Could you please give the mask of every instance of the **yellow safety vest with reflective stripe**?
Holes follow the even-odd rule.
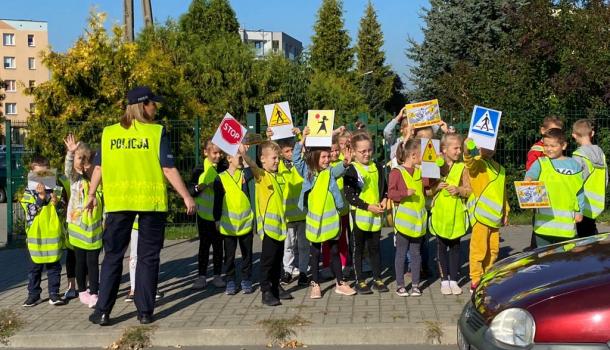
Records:
[[[299,197],[302,189],[303,179],[299,174],[295,167],[293,165],[289,170],[286,166],[283,161],[280,161],[278,167],[278,173],[283,179],[278,178],[278,182],[282,190],[285,209],[286,222],[293,222],[305,220],[305,212],[301,210],[298,206]]]
[[[336,179],[336,182],[341,195],[343,200],[344,205],[342,209],[339,211],[339,215],[342,216],[349,214],[350,207],[349,204],[346,199],[344,193],[344,181],[343,177],[341,177]],[[343,159],[341,159],[334,162],[331,162],[331,166],[334,167],[342,163],[343,163]],[[340,155],[340,159],[341,157],[343,155]]]
[[[429,229],[432,234],[451,240],[456,239],[465,235],[469,226],[469,220],[468,211],[463,199],[458,195],[451,195],[446,189],[442,189],[434,197],[431,210],[431,214],[429,222]],[[453,163],[444,182],[451,186],[460,186],[461,182],[461,178],[465,167],[464,163]]]
[[[33,220],[30,226],[26,226],[27,245],[32,261],[37,264],[53,263],[58,261],[62,258],[63,244],[63,227],[56,210],[55,204],[49,203],[42,207],[39,212]],[[27,212],[27,204],[35,203],[36,199],[28,193],[24,193],[23,197],[20,202],[25,212]]]
[[[283,202],[283,194],[276,178],[277,174],[274,174],[267,172],[262,180],[269,179],[269,184],[257,182],[255,185],[256,199],[256,204],[255,206],[257,222],[257,232],[262,240],[265,235],[278,241],[284,241],[286,238],[286,225],[285,212]],[[261,203],[264,199],[267,203]]]
[[[102,248],[102,225],[103,211],[101,193],[96,190],[96,198],[98,205],[90,212],[81,208],[80,219],[80,223],[76,224],[69,222],[67,226],[68,236],[69,243],[73,246],[86,250],[96,250]],[[89,193],[89,181],[83,181],[83,188],[85,194]]]
[[[309,193],[307,202],[306,229],[306,236],[309,241],[315,243],[320,243],[334,239],[339,235],[340,223],[339,214],[336,209],[335,199],[329,189],[331,178],[330,169],[325,169],[317,175],[312,188]]]
[[[363,185],[359,198],[369,204],[375,204],[380,203],[378,183],[380,175],[376,166],[373,162],[370,162],[367,170],[363,164],[354,161],[352,164],[362,179]],[[381,230],[381,215],[377,215],[367,210],[356,208],[355,211],[355,225],[362,230],[372,232]]]
[[[241,236],[251,232],[253,223],[253,214],[250,203],[248,198],[241,188],[244,181],[243,170],[236,170],[233,176],[227,171],[220,173],[219,177],[225,191],[222,208],[222,215],[220,221],[220,233],[229,236]]]
[[[118,123],[104,128],[102,136],[102,179],[104,187],[105,212],[132,211],[166,212],[168,207],[166,183],[160,163],[160,144],[163,126],[155,124],[141,123],[135,120],[127,130]]]
[[[61,184],[63,189],[66,193],[66,196],[68,201],[70,200],[71,192],[71,188],[70,181],[67,176],[63,174],[58,176],[58,180]],[[73,249],[72,245],[69,241],[69,237],[64,237],[64,244],[65,248],[69,249]],[[65,233],[66,235],[67,231],[66,229]]]
[[[572,154],[582,158],[589,171],[589,175],[584,184],[585,207],[583,209],[584,216],[595,219],[602,213],[605,208],[606,176],[607,169],[605,155],[603,157],[603,166],[599,166],[592,163],[585,155],[578,151],[576,151]]]
[[[572,238],[576,236],[575,217],[575,212],[579,211],[577,196],[578,191],[582,188],[583,184],[582,173],[570,174],[562,174],[556,171],[551,161],[548,157],[542,157],[537,159],[541,167],[539,181],[544,181],[552,208],[540,208],[536,210],[534,221],[534,232],[540,235],[564,238]]]
[[[484,160],[486,166],[486,170],[489,181],[487,185],[478,198],[473,195],[468,199],[468,206],[471,225],[477,222],[493,228],[498,228],[501,226],[504,213],[504,202],[505,180],[506,179],[505,168],[498,163],[499,169],[496,169],[490,161]]]
[[[396,167],[400,172],[407,188],[416,191],[413,195],[405,197],[395,208],[394,213],[394,226],[397,232],[409,237],[416,238],[423,236],[426,232],[427,212],[425,208],[425,198],[421,173],[420,169],[416,168],[412,175],[402,166]]]
[[[214,194],[213,185],[214,181],[218,175],[216,167],[216,164],[214,164],[206,158],[204,160],[204,170],[199,176],[197,184],[209,185],[202,191],[199,194],[195,199],[197,206],[197,213],[203,220],[214,221],[213,213],[214,199]]]

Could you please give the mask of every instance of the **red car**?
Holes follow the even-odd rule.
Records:
[[[470,302],[466,305],[458,322],[458,347],[462,350],[510,349],[569,350],[610,349],[610,234],[601,234],[593,237],[573,240],[514,255],[498,262],[483,277]]]

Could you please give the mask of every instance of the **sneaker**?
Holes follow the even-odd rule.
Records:
[[[400,287],[396,290],[396,294],[401,297],[407,297],[410,295],[405,287]]]
[[[220,275],[215,275],[213,279],[212,284],[217,288],[223,288],[227,285],[226,284]]]
[[[89,305],[91,294],[90,295],[89,291],[82,291],[84,292],[79,292],[78,297],[81,303],[85,305]]]
[[[249,280],[242,280],[241,283],[242,294],[249,294],[253,293],[254,289],[253,291],[252,282]]]
[[[300,272],[298,268],[294,268],[292,271],[291,276],[293,280],[298,278],[300,274]]]
[[[322,297],[321,293],[321,289],[319,284],[313,281],[311,281],[310,284],[310,298],[313,299],[319,299]]]
[[[78,292],[74,289],[68,289],[64,294],[64,299],[67,300],[74,299],[80,296],[80,293],[76,293]]]
[[[441,282],[441,294],[444,295],[450,295],[452,294],[452,290],[450,286],[450,281],[444,280],[442,281]]]
[[[225,294],[228,295],[233,295],[237,294],[237,290],[236,285],[234,280],[228,280],[226,284]]]
[[[279,299],[275,297],[271,291],[266,291],[262,293],[262,302],[264,305],[271,306],[276,306],[281,305],[281,303]]]
[[[291,273],[284,271],[283,270],[280,280],[280,284],[285,285],[287,285],[292,282],[293,278]]]
[[[59,295],[54,294],[49,297],[49,304],[51,305],[58,306],[65,305],[65,301],[58,296]]]
[[[90,297],[88,306],[89,308],[93,308],[95,307],[98,300],[98,295],[96,294],[91,294]]]
[[[356,291],[352,288],[346,283],[346,282],[342,281],[336,285],[335,289],[335,293],[342,295],[349,296],[355,295]]]
[[[299,275],[298,282],[298,286],[308,286],[309,284],[309,279],[306,274],[307,273],[301,272]]]
[[[455,295],[459,295],[463,292],[461,288],[456,281],[450,281],[449,284],[450,289],[452,294]]]
[[[422,293],[419,287],[412,287],[410,294],[410,296],[414,297],[418,297],[422,295]]]
[[[373,289],[377,290],[379,292],[389,292],[389,290],[382,280],[380,279],[376,279],[378,280],[374,280],[373,285]]]
[[[134,292],[132,291],[130,291],[126,297],[124,301],[127,302],[133,302],[134,300]]]
[[[294,298],[291,293],[287,291],[281,286],[279,286],[279,295],[278,295],[280,300],[287,300],[294,299]]]
[[[206,288],[207,286],[207,280],[206,276],[198,276],[191,288],[193,290],[201,290]]]
[[[155,300],[157,301],[163,298],[164,294],[163,292],[157,291],[155,295]]]
[[[361,281],[357,283],[356,288],[357,294],[365,295],[369,294],[373,294],[373,293],[370,288],[366,282],[367,281]]]
[[[29,295],[25,302],[24,302],[22,306],[25,307],[32,307],[39,303],[40,297],[41,296],[35,296]]]

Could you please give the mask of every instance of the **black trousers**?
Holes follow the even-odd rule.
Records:
[[[225,258],[225,263],[224,267],[227,280],[235,280],[235,257],[238,243],[239,245],[242,257],[241,264],[241,276],[242,280],[252,280],[252,261],[253,239],[253,233],[252,232],[241,236],[224,236]]]
[[[99,256],[102,249],[91,250],[87,250],[76,247],[74,247],[74,252],[76,259],[76,280],[79,292],[83,292],[87,290],[87,276],[89,280],[89,292],[92,294],[98,294],[99,288]]]
[[[262,248],[260,261],[261,267],[261,277],[260,286],[262,292],[271,291],[275,297],[279,297],[279,284],[281,275],[284,246],[284,242],[273,239],[266,235],[265,235],[262,242]]]
[[[76,276],[76,258],[75,253],[73,249],[66,249],[66,276],[68,279],[75,278]]]
[[[103,242],[105,255],[102,264],[100,276],[100,288],[96,308],[98,312],[110,313],[114,307],[121,279],[124,255],[130,241],[132,227],[135,217],[139,214],[138,257],[136,271],[136,287],[138,291],[135,295],[135,304],[139,315],[152,315],[154,311],[155,294],[157,289],[160,251],[163,247],[166,212],[145,212],[123,211],[108,213],[105,229],[103,235]]]
[[[213,275],[219,275],[222,273],[223,257],[223,238],[216,228],[215,222],[211,221],[205,220],[198,216],[197,218],[198,232],[200,242],[198,256],[198,272],[200,276],[206,276],[209,260],[210,247],[212,247],[213,253]]]
[[[325,242],[330,246],[330,251],[331,261],[330,263],[331,269],[336,279],[336,283],[340,283],[342,275],[341,264],[339,253],[339,239],[335,240],[330,240]],[[319,283],[319,265],[321,249],[322,243],[314,243],[312,242],[310,246],[310,267],[312,275],[312,281]]]
[[[62,266],[60,261],[44,264],[38,264],[33,262],[30,256],[30,263],[28,275],[28,294],[31,296],[40,296],[42,290],[40,286],[41,282],[43,269],[46,268],[48,281],[48,290],[49,296],[55,295],[59,295],[61,272]]]
[[[380,244],[380,237],[381,231],[370,232],[361,230],[356,224],[353,228],[354,248],[354,252],[353,256],[356,278],[357,281],[363,281],[365,278],[362,270],[363,252],[364,254],[365,245],[368,249],[368,258],[370,263],[373,276],[374,279],[378,279],[381,277]]]
[[[596,220],[588,217],[584,216],[582,221],[578,223],[576,223],[576,226],[577,234],[579,238],[588,237],[599,234],[596,224]]]
[[[460,265],[460,238],[451,240],[437,236],[437,256],[440,275],[442,280],[449,280],[458,281],[458,277]]]

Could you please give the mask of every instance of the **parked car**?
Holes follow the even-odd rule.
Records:
[[[485,274],[470,301],[464,308],[458,323],[458,345],[461,350],[514,349],[577,350],[610,349],[610,237],[607,233],[591,237],[573,240],[514,255],[500,261]]]

